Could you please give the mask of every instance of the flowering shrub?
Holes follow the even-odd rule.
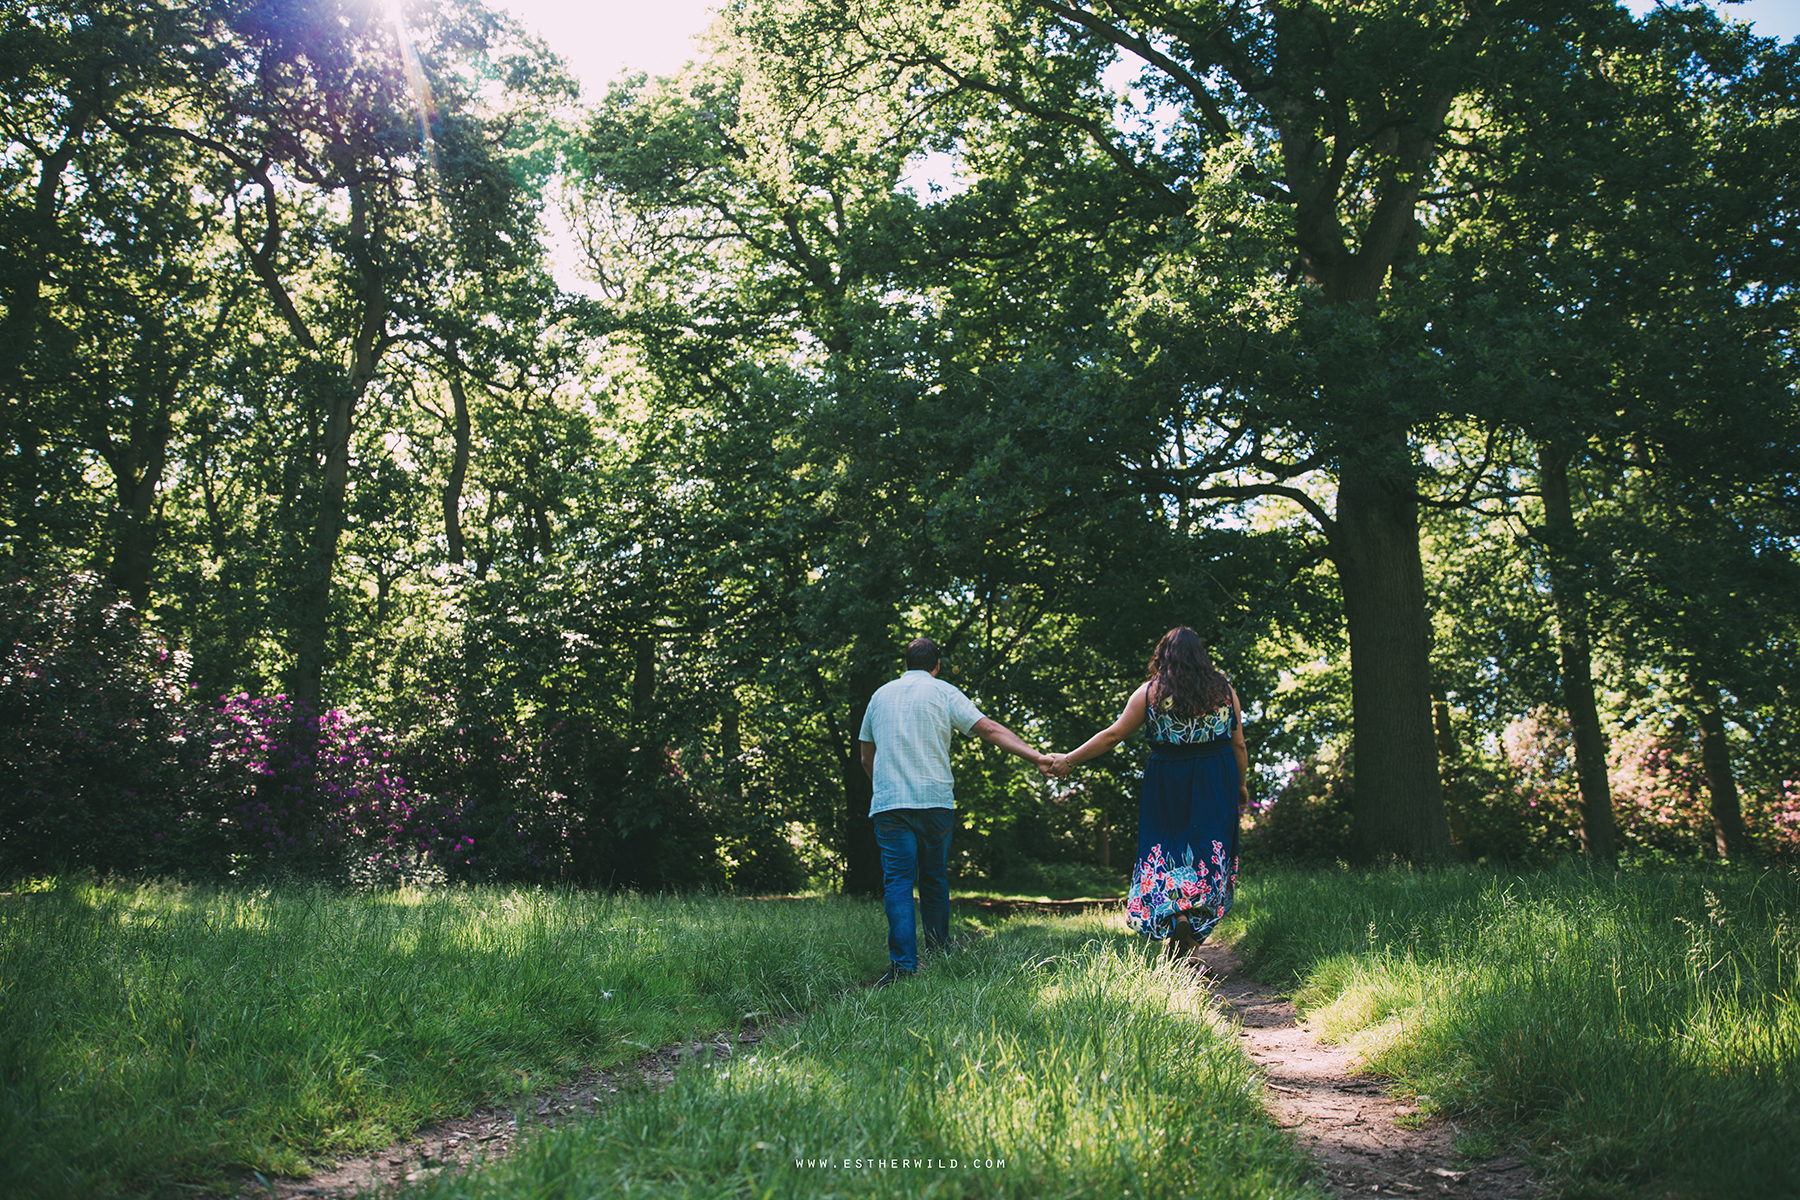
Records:
[[[687,775],[675,747],[659,740],[640,753],[604,721],[564,714],[530,719],[481,695],[418,695],[403,737],[335,710],[310,715],[282,696],[231,695],[203,704],[187,689],[187,661],[145,628],[131,606],[87,574],[47,580],[0,581],[0,879],[72,869],[213,876],[278,871],[372,886],[462,877],[517,880],[557,879],[659,890],[723,884],[715,814]],[[772,854],[741,856],[755,866],[780,865],[785,843]]]
[[[1678,728],[1644,721],[1633,729],[1616,734],[1609,744],[1608,775],[1620,845],[1680,856],[1697,856],[1711,851],[1714,845],[1713,823],[1698,741]]]
[[[463,836],[471,842],[456,852],[455,873],[490,881],[553,878],[565,873],[574,829],[567,783],[545,767],[555,757],[497,723],[457,712],[454,701],[445,697],[438,706],[439,718],[414,734],[409,756],[414,783],[458,811]]]
[[[1541,709],[1509,723],[1500,736],[1498,757],[1473,756],[1444,763],[1444,789],[1452,833],[1465,858],[1524,861],[1580,851],[1580,805],[1572,734],[1564,713]],[[1646,719],[1631,729],[1615,732],[1609,742],[1609,777],[1618,843],[1623,851],[1692,858],[1714,852],[1714,829],[1698,739],[1682,721],[1662,722]],[[1272,804],[1248,817],[1243,836],[1248,852],[1307,862],[1349,857],[1351,832],[1349,751],[1337,758],[1312,759],[1296,768]],[[1740,776],[1744,822],[1763,853],[1800,857],[1800,781],[1785,778],[1775,787]]]
[[[1247,855],[1304,862],[1330,862],[1352,858],[1353,752],[1348,748],[1334,756],[1311,757],[1295,768],[1273,800],[1244,818],[1240,843]]]
[[[226,813],[238,865],[260,861],[316,872],[341,868],[352,882],[366,886],[440,879],[460,861],[467,863],[475,842],[465,829],[460,806],[439,802],[408,783],[392,736],[373,726],[356,722],[337,709],[315,716],[282,696],[259,698],[241,695],[222,697],[217,708],[199,715],[203,728],[196,731],[208,751],[199,785],[209,793],[209,807]]]
[[[1614,731],[1608,742],[1608,775],[1618,841],[1621,849],[1688,858],[1714,852],[1714,826],[1698,738],[1680,718],[1672,721],[1643,720],[1629,729]],[[1540,711],[1510,723],[1502,737],[1506,779],[1492,800],[1498,806],[1519,806],[1532,814],[1530,840],[1539,852],[1567,851],[1578,846],[1579,800],[1572,735],[1565,717],[1556,712]],[[1765,853],[1800,854],[1800,789],[1785,779],[1776,789],[1739,777],[1743,817],[1752,836]]]
[[[1779,788],[1751,798],[1745,805],[1746,822],[1761,836],[1765,849],[1784,856],[1800,857],[1800,779],[1782,779]]]
[[[1488,795],[1468,797],[1468,822],[1477,829],[1487,831],[1494,848],[1470,847],[1472,858],[1489,854],[1515,861],[1579,848],[1581,819],[1578,781],[1572,734],[1566,715],[1559,710],[1541,709],[1509,723],[1500,733],[1500,760],[1486,776]]]
[[[77,574],[60,578],[0,580],[0,842],[0,878],[78,867],[118,870],[165,869],[202,848],[209,826],[191,811],[182,792],[185,743],[178,728],[188,663],[143,627],[127,600],[104,593],[93,575]]]

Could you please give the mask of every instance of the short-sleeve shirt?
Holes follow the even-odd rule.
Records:
[[[956,687],[922,670],[910,670],[875,691],[866,710],[859,735],[860,740],[876,744],[870,813],[899,808],[955,808],[949,751],[954,732],[967,733],[983,716],[971,700]]]

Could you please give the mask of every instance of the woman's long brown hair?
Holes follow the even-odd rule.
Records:
[[[1231,702],[1231,690],[1227,679],[1215,666],[1197,632],[1183,625],[1168,631],[1157,644],[1148,664],[1149,700],[1171,716],[1186,719],[1215,711]]]

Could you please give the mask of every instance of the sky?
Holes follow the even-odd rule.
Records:
[[[580,81],[586,98],[598,98],[607,83],[627,73],[670,74],[703,52],[694,38],[710,25],[712,5],[705,0],[489,0],[506,9],[566,60]],[[1751,23],[1758,34],[1789,40],[1800,35],[1800,0],[1750,0],[1736,4],[1714,4],[1739,19]],[[555,276],[563,287],[587,292],[574,264],[578,258],[571,235],[558,214],[547,214]],[[917,163],[902,182],[919,193],[935,184],[953,192],[959,185],[952,162],[940,154]],[[1627,6],[1638,15],[1654,7],[1654,0],[1626,0]]]
[[[508,9],[569,62],[590,96],[596,95],[606,82],[626,72],[643,71],[653,75],[672,73],[700,52],[693,38],[709,24],[711,6],[704,0],[493,0],[498,6]],[[1752,24],[1757,33],[1787,40],[1800,36],[1800,0],[1749,0],[1740,4],[1717,4],[1726,12]],[[1652,0],[1626,0],[1633,12],[1640,14],[1653,6]]]
[[[1762,36],[1776,37],[1784,41],[1800,36],[1800,0],[1748,0],[1739,4],[1714,3],[1714,7],[1736,19],[1751,24],[1755,32]],[[1655,6],[1651,0],[1626,0],[1627,7],[1635,14],[1641,15]]]
[[[488,0],[495,7],[508,10],[529,29],[545,38],[553,51],[564,58],[581,81],[587,97],[596,97],[607,82],[625,73],[642,71],[652,75],[672,74],[689,60],[701,56],[693,37],[709,25],[712,5],[703,0]]]

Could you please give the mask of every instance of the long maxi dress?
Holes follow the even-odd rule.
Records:
[[[1187,916],[1197,938],[1203,939],[1232,907],[1238,868],[1238,805],[1240,774],[1231,739],[1237,720],[1232,704],[1186,721],[1160,711],[1148,704],[1145,729],[1152,748],[1141,789],[1138,848],[1126,908],[1127,926],[1155,940],[1169,939],[1176,917]]]

